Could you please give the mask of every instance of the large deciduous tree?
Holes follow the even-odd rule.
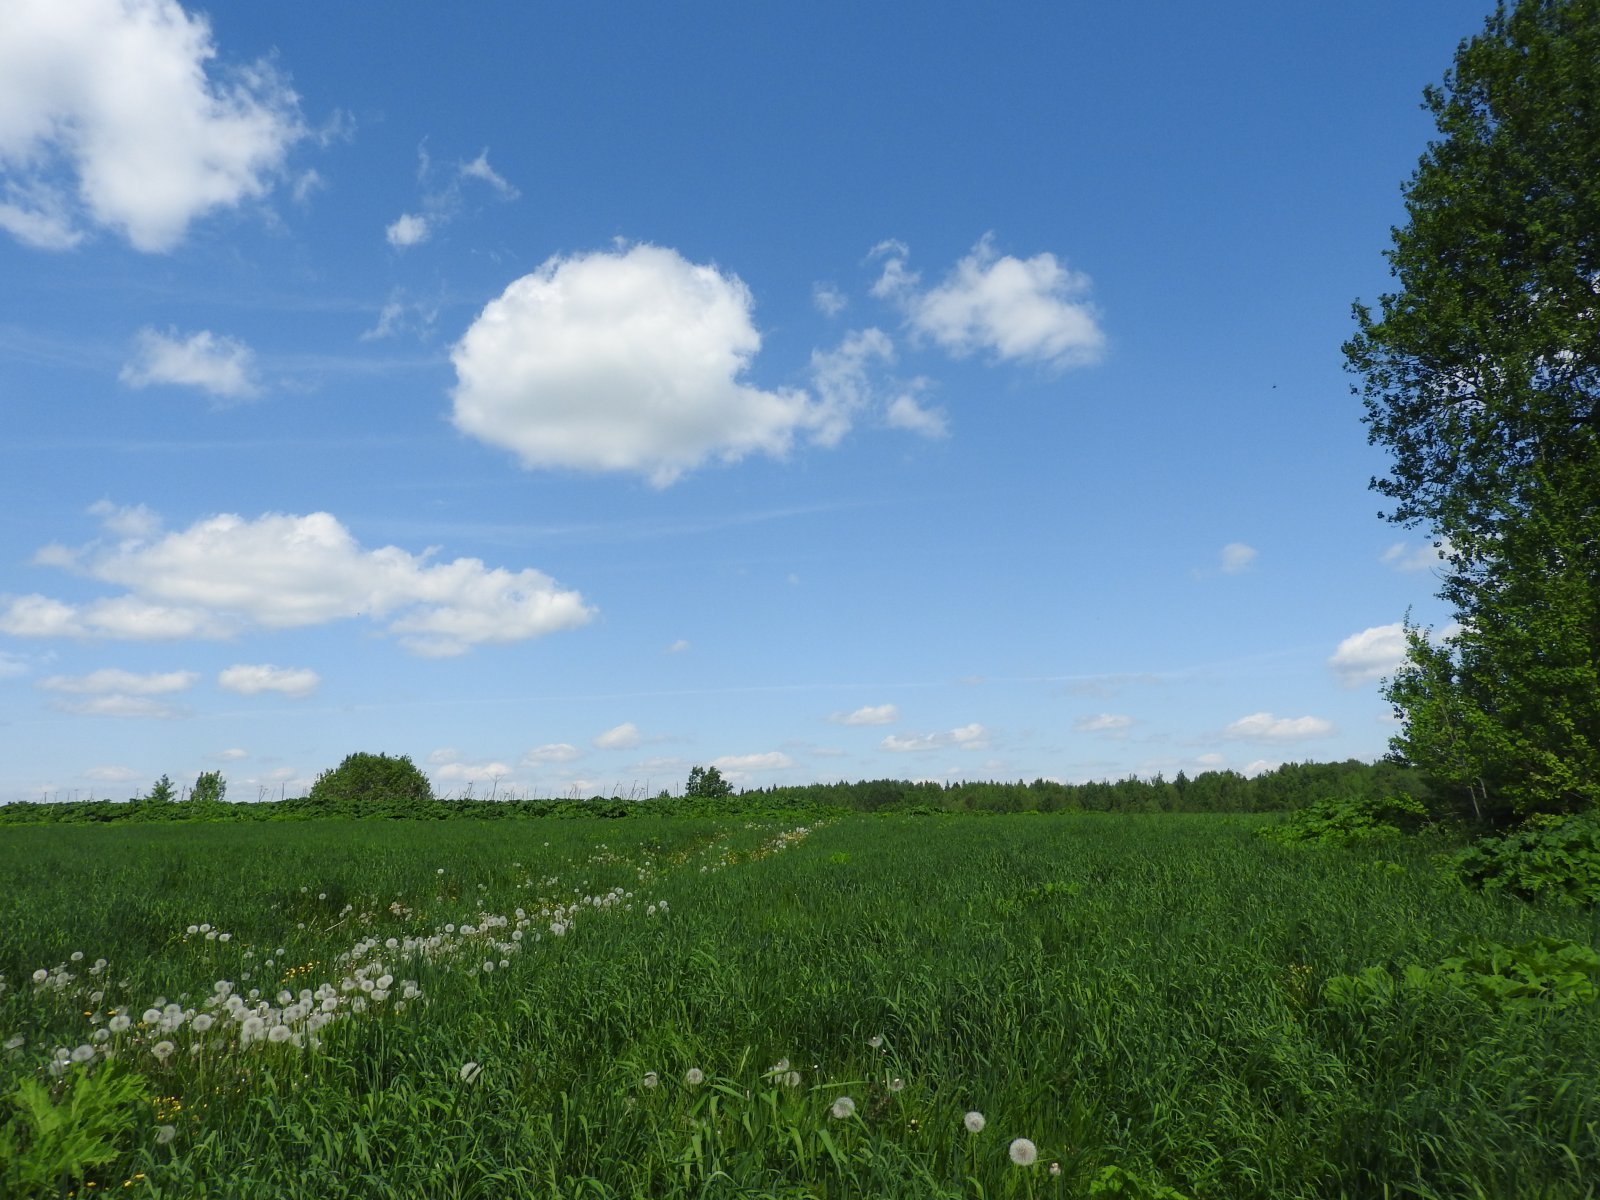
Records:
[[[1455,609],[1460,631],[1432,642],[1423,630],[1408,628],[1410,657],[1385,690],[1403,724],[1393,749],[1491,817],[1592,807],[1600,800],[1600,0],[1525,0],[1496,10],[1481,34],[1462,42],[1443,82],[1423,94],[1439,130],[1404,189],[1408,223],[1395,230],[1388,258],[1399,289],[1380,298],[1377,312],[1357,304],[1358,333],[1345,346],[1349,367],[1362,377],[1369,439],[1392,455],[1390,471],[1371,485],[1391,502],[1389,520],[1427,530],[1447,554],[1442,595]]]

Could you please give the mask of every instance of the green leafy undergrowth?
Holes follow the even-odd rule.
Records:
[[[1295,814],[1282,824],[1260,828],[1260,835],[1287,845],[1349,846],[1395,838],[1418,827],[1428,815],[1423,803],[1408,795],[1355,798],[1337,797],[1317,802]]]
[[[1564,816],[1536,815],[1518,829],[1502,837],[1482,839],[1453,858],[1454,867],[1463,880],[1486,891],[1501,891],[1529,900],[1548,899],[1567,904],[1592,904],[1600,901],[1600,824],[1590,813]]]
[[[121,1143],[139,1121],[139,1112],[150,1105],[151,1095],[143,1076],[109,1061],[92,1073],[77,1070],[52,1089],[33,1079],[23,1079],[4,1104],[13,1111],[0,1132],[0,1190],[7,1196],[23,1197],[53,1193],[66,1184],[83,1179],[92,1169],[111,1163],[125,1151]]]
[[[1406,965],[1398,975],[1378,965],[1327,980],[1323,996],[1335,1006],[1363,1008],[1384,1005],[1401,993],[1436,993],[1447,989],[1473,994],[1502,1010],[1530,1012],[1538,1009],[1575,1007],[1593,1003],[1600,994],[1600,954],[1579,943],[1548,937],[1512,946],[1487,941],[1466,954],[1446,958],[1435,966]]]

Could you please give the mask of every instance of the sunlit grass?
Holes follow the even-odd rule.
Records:
[[[63,1089],[111,1052],[146,1078],[154,1098],[116,1163],[78,1188],[179,1196],[1080,1196],[1106,1171],[1132,1196],[1164,1184],[1190,1197],[1585,1196],[1600,1170],[1600,1020],[1592,1007],[1513,1015],[1476,1000],[1405,997],[1357,1019],[1322,996],[1326,980],[1372,965],[1434,964],[1480,935],[1509,943],[1549,934],[1595,944],[1594,918],[1465,893],[1432,868],[1425,845],[1331,852],[1292,850],[1251,837],[1256,818],[1071,816],[999,818],[842,818],[829,822],[668,820],[11,829],[0,846],[0,1046],[0,1091],[32,1077]],[[333,1018],[310,1031],[306,996]]]

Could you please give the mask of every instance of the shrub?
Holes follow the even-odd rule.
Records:
[[[1409,795],[1402,794],[1388,797],[1338,797],[1316,802],[1281,824],[1260,829],[1260,835],[1287,845],[1320,845],[1347,846],[1398,837],[1418,827],[1428,815],[1424,804]]]
[[[1331,977],[1324,986],[1324,997],[1333,1005],[1360,1009],[1388,1004],[1398,992],[1429,993],[1453,992],[1472,994],[1501,1010],[1520,1011],[1588,1005],[1600,996],[1600,954],[1580,943],[1546,937],[1514,946],[1485,941],[1469,953],[1446,958],[1433,968],[1407,964],[1398,977],[1382,966],[1368,967],[1354,974]]]
[[[407,756],[393,757],[383,754],[355,753],[346,757],[337,768],[322,772],[313,785],[308,799],[318,807],[340,815],[370,815],[382,812],[398,812],[410,806],[430,804],[434,798],[428,777]]]
[[[1482,839],[1455,857],[1452,864],[1463,880],[1486,891],[1502,891],[1528,900],[1549,899],[1568,904],[1591,904],[1600,901],[1600,825],[1591,813],[1565,816],[1537,815],[1508,835]]]

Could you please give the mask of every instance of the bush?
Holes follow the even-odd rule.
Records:
[[[1402,794],[1390,797],[1334,798],[1317,802],[1299,812],[1282,824],[1261,829],[1260,835],[1287,845],[1319,845],[1348,846],[1398,837],[1417,828],[1428,816],[1425,806],[1413,797]]]
[[[1484,838],[1456,856],[1452,864],[1463,880],[1486,891],[1502,891],[1528,900],[1549,899],[1568,904],[1593,904],[1600,900],[1600,825],[1591,814],[1560,816],[1540,815],[1529,819],[1520,829],[1500,837]]]
[[[429,779],[407,756],[393,757],[383,754],[355,753],[346,757],[338,767],[322,773],[314,783],[308,798],[313,805],[333,815],[403,815],[413,806],[431,804],[434,797]]]

